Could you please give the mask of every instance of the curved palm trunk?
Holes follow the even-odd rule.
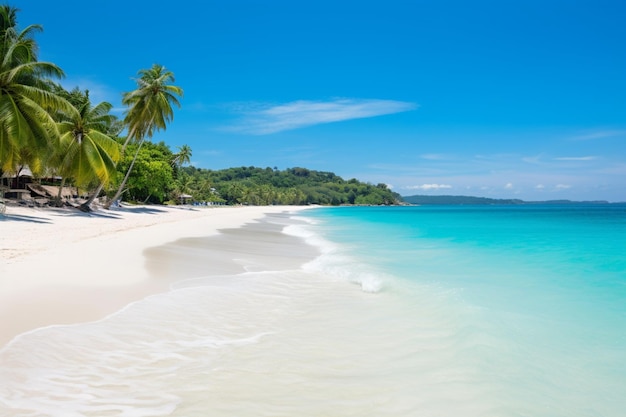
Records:
[[[63,177],[61,180],[61,184],[60,184],[56,199],[60,202],[62,199],[62,192],[66,182],[66,177]]]
[[[133,168],[137,158],[140,150],[145,140],[143,138],[139,144],[136,151],[134,156],[123,180],[115,194],[113,198],[108,201],[104,206],[105,209],[109,209],[112,202],[117,201],[123,193],[125,191],[124,188],[128,179]]]
[[[63,205],[62,200],[63,200],[62,196],[62,192],[66,182],[66,177],[62,177],[61,182],[57,195],[53,200],[53,204],[57,207],[61,207]]]
[[[122,147],[122,153],[125,151],[128,145],[134,136],[135,133],[135,129],[134,129],[130,131],[127,136]]]
[[[104,187],[104,183],[101,183],[96,190],[92,194],[87,201],[79,206],[79,210],[87,212],[92,211],[91,205],[99,195]]]

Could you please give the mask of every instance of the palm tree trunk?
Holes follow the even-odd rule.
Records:
[[[133,168],[137,158],[140,150],[145,140],[143,138],[139,144],[136,151],[132,161],[129,167],[123,180],[113,198],[107,202],[104,206],[105,209],[109,209],[112,202],[117,201],[120,197],[123,192],[124,192],[124,188],[128,179]]]
[[[59,190],[55,199],[53,199],[55,206],[60,207],[62,206],[62,192],[66,181],[66,177],[62,177],[61,183],[59,187]]]
[[[122,147],[122,152],[123,154],[125,150],[134,135],[135,129],[134,129],[130,132],[129,132],[124,143]]]
[[[83,211],[87,212],[92,211],[91,206],[91,205],[97,197],[98,197],[104,186],[104,183],[101,183],[98,187],[85,203],[81,204],[79,208]]]

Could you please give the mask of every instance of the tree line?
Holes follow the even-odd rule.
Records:
[[[163,66],[155,63],[151,68],[138,71],[137,86],[135,90],[123,93],[122,102],[126,107],[123,118],[119,119],[110,113],[112,106],[109,102],[92,103],[88,91],[77,88],[67,92],[57,81],[64,77],[64,71],[54,63],[38,61],[38,46],[33,35],[43,30],[40,25],[30,25],[21,30],[17,24],[17,9],[8,5],[0,5],[0,171],[18,174],[27,165],[36,177],[62,177],[64,181],[90,191],[90,196],[83,206],[86,211],[103,190],[112,194],[105,206],[121,197],[144,143],[160,130],[164,130],[173,117],[173,106],[179,106],[183,91],[180,87],[173,85],[174,75]],[[134,152],[123,175],[118,175],[129,152]],[[124,130],[128,132],[124,138],[119,135]],[[63,187],[59,187],[59,201]]]
[[[275,168],[241,167],[218,170],[201,169],[189,166],[181,168],[178,181],[178,192],[193,195],[196,200],[229,204],[271,205],[276,204],[298,205],[305,204],[336,205],[350,204],[363,205],[387,205],[398,204],[402,198],[392,191],[384,184],[375,185],[361,182],[355,179],[345,180],[333,173],[311,170],[299,167],[282,170]]]
[[[398,204],[402,199],[398,194],[393,192],[384,184],[375,185],[361,182],[355,179],[345,180],[333,173],[312,170],[297,167],[280,170],[276,168],[240,167],[217,170],[198,168],[188,165],[191,151],[187,146],[179,147],[175,153],[163,142],[155,143],[146,141],[137,154],[138,144],[128,144],[128,151],[118,164],[119,175],[125,172],[136,154],[134,167],[126,185],[125,200],[130,202],[160,204],[201,203],[233,205],[298,205],[309,204],[332,205],[352,204],[363,205],[381,205]]]

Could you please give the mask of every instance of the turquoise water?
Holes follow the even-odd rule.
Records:
[[[626,205],[601,206],[369,207],[324,208],[272,215],[241,228],[200,239],[183,239],[156,249],[162,270],[179,272],[184,267],[195,273],[174,279],[169,291],[143,299],[98,322],[46,327],[19,336],[0,350],[0,417],[49,417],[260,417],[441,417],[623,417],[626,403]],[[235,264],[244,272],[231,275],[218,266]],[[318,248],[314,251],[300,237]]]
[[[351,259],[352,269],[361,271],[347,274],[349,279],[362,285],[365,290],[388,292],[401,299],[412,297],[416,304],[432,297],[439,299],[438,308],[433,313],[437,320],[454,321],[454,336],[447,348],[461,361],[472,367],[473,376],[465,383],[488,385],[502,401],[503,415],[619,416],[626,410],[626,205],[554,206],[466,206],[368,207],[325,209],[306,213],[315,221],[314,229],[328,240],[339,244],[333,251]]]

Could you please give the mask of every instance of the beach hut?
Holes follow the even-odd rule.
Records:
[[[2,195],[7,198],[19,200],[30,200],[30,190],[26,190],[26,184],[31,183],[33,176],[32,172],[27,165],[14,172],[3,172],[2,177],[2,181],[0,185],[2,189]]]
[[[193,198],[193,196],[188,194],[182,194],[179,196],[180,202],[180,204],[189,204]]]

